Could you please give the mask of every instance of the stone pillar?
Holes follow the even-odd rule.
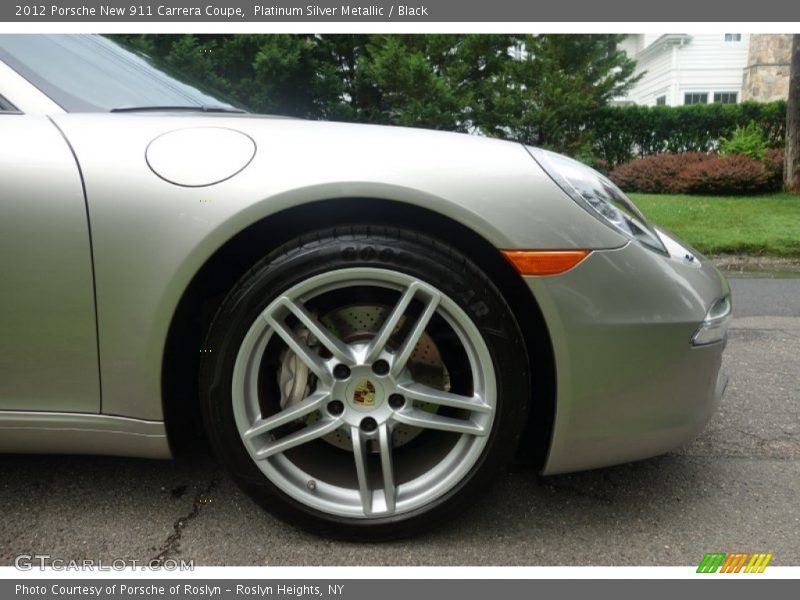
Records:
[[[750,34],[749,39],[748,61],[744,71],[741,101],[758,101],[765,102],[788,98],[789,74],[792,44],[792,34]]]

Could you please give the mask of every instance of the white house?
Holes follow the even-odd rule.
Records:
[[[619,47],[637,61],[636,73],[645,73],[624,98],[617,99],[620,104],[632,103],[644,105],[676,105],[717,102],[726,103],[736,103],[742,100],[743,76],[748,64],[750,35],[745,33],[728,33],[724,34],[641,34],[627,35]]]

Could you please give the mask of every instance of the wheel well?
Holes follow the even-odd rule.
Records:
[[[543,466],[550,443],[555,411],[555,365],[550,337],[538,304],[520,276],[489,242],[465,226],[428,209],[387,200],[367,199],[324,200],[285,210],[258,221],[229,240],[204,264],[185,291],[173,317],[168,334],[162,368],[162,393],[167,431],[174,453],[180,454],[204,440],[200,415],[198,381],[200,350],[214,314],[228,292],[247,270],[268,252],[295,237],[322,227],[360,223],[383,224],[413,229],[449,244],[466,255],[491,277],[511,307],[525,338],[534,390],[528,426],[519,453],[521,460],[534,462],[537,468]]]

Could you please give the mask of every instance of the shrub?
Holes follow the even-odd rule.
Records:
[[[743,154],[729,154],[727,155],[711,155],[707,159],[686,166],[678,175],[678,187],[687,193],[707,194],[712,195],[731,194],[735,195],[756,193],[769,191],[770,177],[765,165],[760,161]]]
[[[696,152],[688,152],[684,153],[666,153],[649,156],[631,161],[620,166],[610,172],[609,178],[623,190],[629,192],[664,193],[678,193],[684,191],[677,176],[691,164],[699,163],[707,159],[708,155]]]
[[[770,179],[770,188],[777,190],[781,189],[783,182],[784,158],[784,148],[767,148],[764,154],[763,163],[766,169]]]
[[[767,144],[762,129],[752,121],[745,126],[737,126],[729,138],[721,138],[720,143],[720,151],[722,155],[737,154],[741,154],[760,161],[763,160]]]
[[[764,153],[764,161],[759,161],[743,154],[730,154],[724,155],[694,152],[680,153],[665,153],[634,160],[622,165],[611,171],[608,177],[626,192],[665,193],[730,194],[735,195],[756,193],[779,190],[782,182],[783,151],[779,149],[767,149]]]

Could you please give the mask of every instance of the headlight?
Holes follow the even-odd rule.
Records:
[[[730,297],[727,296],[714,303],[708,311],[701,325],[692,337],[692,344],[696,346],[711,344],[725,340],[730,323],[732,314]]]
[[[575,160],[553,152],[531,147],[526,147],[534,159],[562,190],[585,209],[603,222],[630,238],[640,242],[649,248],[665,255],[669,255],[662,242],[652,226],[633,203],[615,184],[598,172]]]

